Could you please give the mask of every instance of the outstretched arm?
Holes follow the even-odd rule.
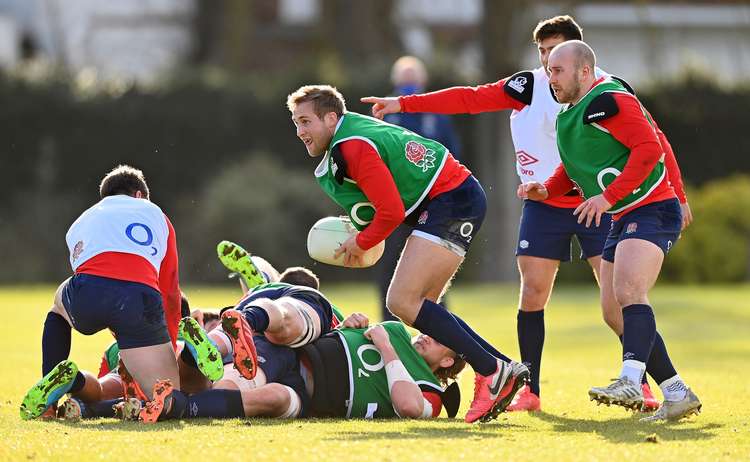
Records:
[[[361,98],[361,102],[373,104],[372,113],[374,117],[381,119],[388,114],[403,112],[422,112],[448,114],[473,114],[510,109],[519,110],[523,109],[527,104],[512,97],[505,89],[507,78],[499,81],[478,86],[458,86],[423,94],[409,95],[397,97],[367,97]]]

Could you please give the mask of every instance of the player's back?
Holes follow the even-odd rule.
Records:
[[[83,264],[95,256],[107,252],[116,252],[136,255],[142,257],[150,263],[158,273],[161,262],[166,254],[169,230],[165,216],[159,207],[145,199],[140,199],[124,195],[106,197],[83,213],[71,226],[66,235],[66,239],[70,252],[71,267],[75,271]]]

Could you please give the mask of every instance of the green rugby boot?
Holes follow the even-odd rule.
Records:
[[[185,346],[195,359],[198,368],[205,377],[212,381],[220,380],[223,377],[224,369],[222,357],[217,347],[209,338],[206,333],[200,326],[196,320],[190,317],[186,317],[181,319],[178,332],[185,342]]]
[[[250,253],[237,244],[226,240],[220,242],[217,246],[217,250],[218,258],[225,267],[231,271],[240,275],[248,290],[258,286],[267,282],[262,273],[253,262]]]
[[[57,403],[60,398],[72,387],[75,378],[78,372],[78,367],[70,360],[64,360],[59,363],[46,375],[29,390],[23,400],[20,409],[20,417],[24,420],[28,420],[36,418],[40,416],[49,408]]]

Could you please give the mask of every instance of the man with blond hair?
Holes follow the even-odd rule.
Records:
[[[347,266],[358,266],[364,252],[381,242],[402,222],[414,227],[407,240],[387,294],[386,304],[390,311],[406,323],[418,329],[463,357],[476,372],[474,398],[465,421],[490,420],[505,409],[528,376],[527,368],[501,354],[460,319],[446,310],[439,301],[463,260],[483,221],[486,210],[486,198],[481,186],[468,169],[455,160],[442,144],[399,127],[347,110],[342,95],[333,87],[326,85],[303,86],[288,96],[287,102],[297,133],[311,157],[324,157],[314,172],[318,182],[327,195],[344,209],[360,232],[343,243],[335,254]]]

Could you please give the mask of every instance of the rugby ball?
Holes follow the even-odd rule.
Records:
[[[331,265],[363,268],[372,266],[382,257],[386,243],[382,242],[367,250],[362,257],[362,264],[355,266],[345,265],[343,255],[334,258],[335,251],[348,239],[358,233],[348,217],[326,217],[319,220],[313,225],[308,234],[307,241],[307,247],[310,257],[317,261]]]

